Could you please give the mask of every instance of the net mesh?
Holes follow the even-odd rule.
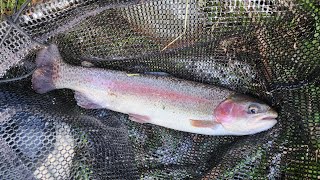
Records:
[[[50,0],[26,8],[21,12],[0,21],[0,75],[2,82],[0,86],[0,179],[320,179],[320,78],[319,74],[320,70],[320,3],[315,0],[247,0],[220,1],[216,0],[168,0],[146,1]],[[57,90],[41,95],[34,92],[31,87],[30,77],[22,79],[18,77],[29,75],[35,67],[34,60],[36,52],[42,47],[52,43],[57,44],[65,62],[75,66],[91,66],[108,69],[127,71],[132,73],[165,72],[175,77],[224,87],[259,98],[273,105],[279,113],[278,122],[271,130],[250,136],[207,136],[177,131],[149,124],[140,125],[127,119],[127,115],[103,109],[97,110],[86,110],[77,106],[71,90]],[[8,82],[5,81],[16,77],[18,81]]]

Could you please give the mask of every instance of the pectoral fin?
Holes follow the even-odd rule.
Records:
[[[74,96],[77,102],[77,105],[83,108],[88,109],[99,109],[103,108],[103,107],[93,102],[89,99],[82,93],[78,92],[77,93],[76,91]]]
[[[211,120],[198,120],[190,119],[190,122],[193,127],[208,128],[213,128],[218,124],[220,124]]]

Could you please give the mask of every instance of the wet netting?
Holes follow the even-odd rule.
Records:
[[[48,0],[30,5],[27,1],[13,16],[3,17],[0,24],[0,179],[177,179],[320,179],[320,3],[316,0],[180,0],[108,0]],[[150,124],[141,124],[128,120],[128,115],[104,109],[88,110],[77,106],[72,90],[64,89],[56,90],[43,94],[38,94],[31,88],[31,75],[35,68],[35,59],[37,51],[50,44],[57,45],[65,62],[74,66],[96,67],[124,71],[131,73],[164,72],[174,77],[223,87],[261,99],[274,107],[279,115],[277,124],[270,130],[253,135],[239,136],[209,136],[178,131]]]

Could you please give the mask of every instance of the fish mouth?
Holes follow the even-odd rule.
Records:
[[[265,114],[264,118],[263,116],[261,120],[265,120],[263,121],[268,120],[274,120],[278,117],[278,113],[276,111],[272,110],[270,110],[266,116]]]
[[[264,118],[260,119],[265,121],[268,120],[276,120],[274,119],[278,116],[269,116]]]

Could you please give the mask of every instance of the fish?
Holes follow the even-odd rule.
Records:
[[[220,87],[176,78],[169,76],[156,76],[144,74],[137,76],[128,76],[126,72],[96,68],[89,68],[73,66],[63,62],[58,48],[54,43],[38,52],[36,59],[37,68],[32,75],[32,88],[38,93],[42,94],[57,89],[70,89],[74,91],[74,96],[78,106],[87,109],[107,109],[121,113],[128,114],[128,118],[133,121],[144,124],[145,123],[152,124],[180,131],[206,135],[233,135],[235,136],[255,134],[272,128],[277,122],[278,113],[270,106],[258,99]]]

